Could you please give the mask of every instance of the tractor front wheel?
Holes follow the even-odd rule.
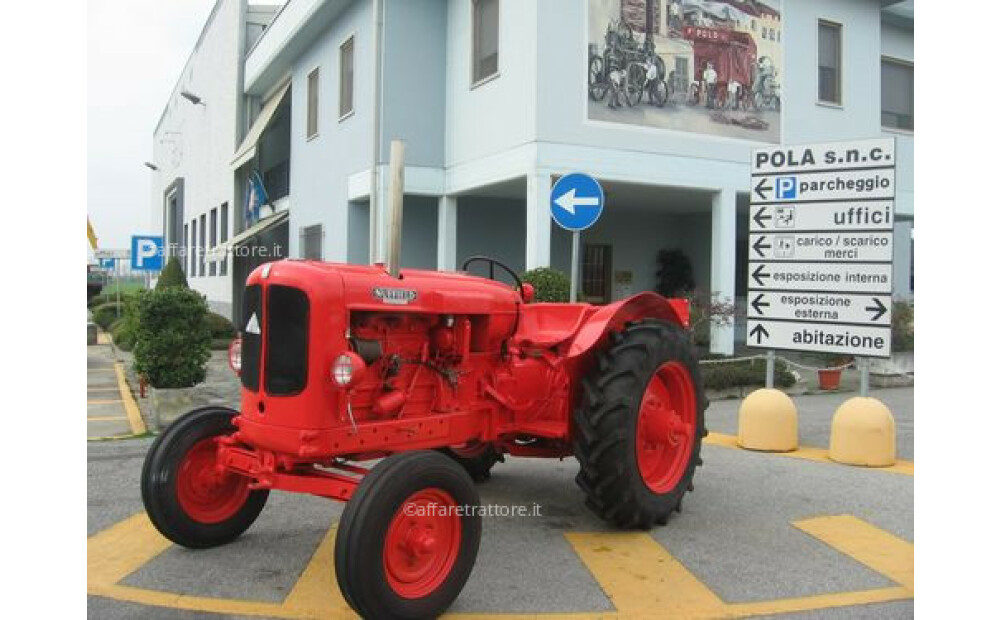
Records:
[[[574,450],[581,467],[576,481],[586,494],[586,504],[605,520],[620,527],[649,529],[653,524],[664,524],[671,513],[680,510],[683,496],[691,487],[695,469],[700,463],[700,447],[705,432],[704,417],[705,401],[695,352],[685,331],[675,324],[648,319],[628,326],[623,332],[612,334],[609,348],[599,353],[594,369],[583,381],[583,392],[574,415],[575,432]]]
[[[216,456],[218,438],[236,431],[231,421],[237,412],[223,407],[207,407],[192,411],[179,418],[158,437],[147,453],[141,473],[141,494],[146,511],[153,525],[172,542],[190,548],[208,548],[231,542],[252,525],[262,510],[268,498],[268,490],[250,490],[248,478],[227,471],[218,467]]]
[[[366,475],[347,504],[338,526],[335,549],[335,570],[340,589],[346,601],[362,618],[417,619],[438,617],[450,606],[465,585],[476,559],[481,535],[480,498],[467,472],[451,458],[434,451],[415,451],[395,454],[383,460]]]

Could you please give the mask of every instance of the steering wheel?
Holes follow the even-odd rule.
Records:
[[[462,265],[461,270],[468,271],[468,267],[472,264],[478,262],[483,262],[489,264],[489,278],[496,281],[495,272],[495,268],[498,267],[512,277],[520,294],[522,301],[527,301],[524,285],[514,270],[503,263],[491,257],[479,255],[475,255],[466,259]]]

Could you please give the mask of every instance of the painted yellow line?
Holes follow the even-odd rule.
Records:
[[[96,416],[92,417],[87,417],[88,422],[96,422],[117,421],[121,421],[128,420],[127,416]]]
[[[889,602],[909,599],[913,598],[913,592],[903,587],[889,587],[864,591],[835,593],[797,598],[728,605],[726,617],[735,618],[812,611],[833,608]]]
[[[145,513],[139,513],[120,522],[88,538],[87,548],[88,564],[88,591],[96,594],[114,585],[167,549],[172,544],[156,531]]]
[[[123,363],[116,362],[114,366],[118,381],[119,389],[125,410],[128,417],[130,426],[133,434],[144,434],[147,430],[141,414],[125,379]]]
[[[118,403],[124,402],[120,399],[101,399],[99,400],[88,400],[87,403],[89,405],[100,405]]]
[[[776,456],[787,457],[848,467],[854,466],[838,463],[830,459],[828,450],[815,447],[801,446],[796,450],[789,452],[762,452],[766,454]],[[897,460],[894,465],[887,467],[873,467],[869,468],[859,467],[860,469],[914,476],[914,465],[913,461]],[[711,433],[703,439],[703,443],[711,445],[739,449],[736,436],[717,433]]]
[[[914,589],[914,545],[851,515],[841,515],[814,518],[793,522],[794,526],[822,541],[842,553],[849,556],[907,589],[912,593]]]
[[[113,344],[109,333],[104,332],[99,332],[97,336],[97,345],[108,345]]]
[[[665,617],[689,618],[722,615],[726,604],[647,533],[602,533],[568,533],[564,535],[617,610],[627,614],[655,611]]]
[[[334,614],[353,616],[353,612],[340,593],[337,583],[334,566],[334,545],[337,526],[333,525],[324,537],[309,563],[282,605],[286,610],[311,611],[320,616]]]

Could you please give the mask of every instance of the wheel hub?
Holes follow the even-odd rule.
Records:
[[[675,360],[661,365],[652,376],[643,395],[636,428],[636,455],[638,467],[644,483],[653,492],[662,494],[671,491],[679,483],[690,460],[695,439],[696,393],[690,374],[682,364]]]
[[[184,511],[192,520],[207,524],[219,523],[235,515],[247,500],[250,492],[247,479],[219,467],[216,458],[216,438],[210,437],[199,441],[192,446],[184,456],[179,465],[176,478],[176,487],[178,503]]]
[[[458,555],[461,539],[461,519],[458,513],[456,503],[450,494],[440,489],[425,489],[415,493],[405,500],[391,521],[385,539],[383,561],[388,583],[397,594],[405,598],[420,598],[428,595],[441,586],[451,572]]]

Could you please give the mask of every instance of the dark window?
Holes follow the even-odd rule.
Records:
[[[354,38],[350,37],[340,48],[340,81],[339,114],[341,118],[352,112],[354,108],[353,102],[354,70],[353,54],[354,48]]]
[[[308,76],[307,93],[307,129],[306,134],[307,138],[311,138],[318,134],[318,95],[319,68],[315,68]]]
[[[205,259],[206,239],[206,231],[207,225],[206,223],[207,217],[205,213],[200,216],[199,229],[198,267],[198,276],[205,276]]]
[[[472,61],[473,65],[472,82],[475,84],[498,73],[499,15],[499,0],[473,0],[473,16]]]
[[[308,260],[323,260],[322,246],[323,238],[323,231],[321,223],[300,229],[300,253],[302,258]]]
[[[183,238],[184,252],[180,258],[180,263],[185,274],[189,274],[188,262],[187,257],[190,251],[189,230],[189,225],[184,223],[183,233],[184,237]]]
[[[273,285],[268,288],[267,297],[267,319],[265,381],[267,392],[274,395],[292,395],[301,392],[306,383],[307,371],[309,304],[307,296],[300,289],[279,285]]]
[[[603,245],[585,244],[583,254],[581,292],[585,300],[592,301],[596,303],[607,303],[610,298],[611,245]]]
[[[229,212],[228,203],[223,203],[221,207],[221,216],[220,243],[224,243],[228,240],[229,224]],[[228,254],[225,254],[221,260],[220,265],[220,275],[227,276]]]
[[[210,213],[210,223],[209,246],[214,248],[217,244],[218,220],[218,209],[212,209]],[[214,277],[217,273],[217,265],[215,261],[209,263],[209,275]]]
[[[241,379],[243,386],[250,390],[255,391],[259,390],[259,377],[261,337],[260,333],[261,319],[261,285],[253,285],[246,288],[244,295],[240,330],[242,342],[241,359]]]
[[[190,255],[190,270],[188,275],[192,277],[197,276],[197,259],[198,253],[197,230],[197,217],[191,221],[191,227],[190,246],[191,250]]]
[[[838,104],[842,104],[841,72],[842,36],[841,25],[820,20],[818,30],[818,97],[820,101]]]
[[[881,115],[883,127],[914,130],[914,72],[912,64],[901,61],[883,58],[881,64]]]

